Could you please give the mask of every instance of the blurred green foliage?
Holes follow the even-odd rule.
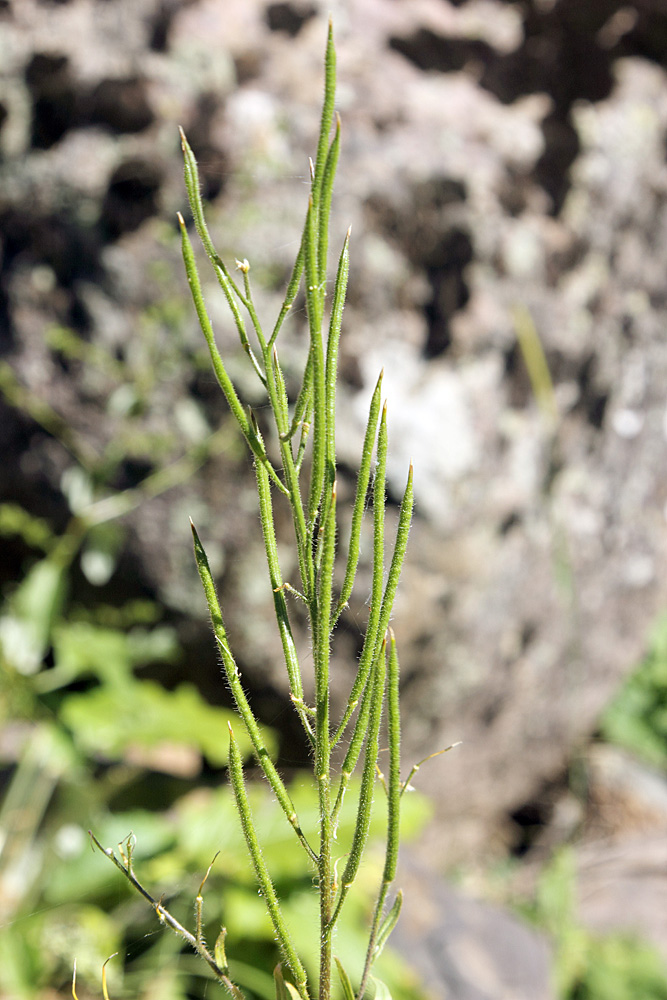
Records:
[[[166,898],[174,914],[189,926],[195,894],[215,851],[221,852],[205,889],[205,921],[213,939],[224,918],[234,955],[244,957],[231,965],[236,980],[257,997],[274,998],[274,980],[258,969],[272,967],[278,957],[266,912],[257,891],[230,789],[195,785],[204,761],[220,783],[227,754],[227,724],[233,713],[207,704],[192,684],[181,683],[171,691],[136,674],[143,665],[174,662],[182,655],[173,628],[160,623],[160,609],[143,600],[118,608],[76,609],[68,599],[69,547],[23,510],[0,506],[0,530],[6,535],[19,531],[43,551],[7,598],[0,619],[0,722],[6,786],[0,812],[0,995],[15,1000],[51,1000],[54,989],[66,993],[76,958],[78,1000],[98,995],[102,964],[116,950],[121,953],[107,968],[111,997],[203,997],[211,987],[205,970],[170,932],[160,927],[150,907],[90,847],[88,827],[106,844],[115,845],[132,832],[136,839],[135,864],[144,882]],[[292,850],[291,830],[263,784],[250,784],[251,805],[288,919],[314,974],[317,960],[317,903],[310,878],[303,875],[301,857]],[[379,855],[367,869],[337,941],[351,963],[363,964],[365,941],[362,932],[382,865]],[[388,951],[382,971],[398,998],[413,996],[416,984],[404,967]],[[317,794],[297,782],[291,792],[305,828],[315,830],[318,820]],[[403,833],[415,834],[430,812],[423,797],[407,795]],[[349,848],[355,821],[351,795],[341,817],[338,847],[341,859]],[[241,727],[234,727],[245,757],[249,749]],[[265,731],[266,746],[275,754],[276,739]],[[128,798],[136,804],[129,810],[121,806]]]
[[[15,506],[0,507],[0,530],[5,536],[19,533],[41,552],[18,585],[8,595],[0,616],[0,724],[5,788],[0,813],[0,995],[14,999],[52,996],[48,988],[62,986],[71,976],[73,959],[78,959],[81,998],[87,982],[98,982],[102,962],[132,934],[132,921],[126,926],[116,903],[105,913],[109,895],[109,874],[89,850],[88,826],[120,838],[132,829],[141,836],[141,848],[149,857],[174,846],[175,834],[167,813],[151,812],[161,800],[150,792],[159,773],[176,788],[187,787],[178,770],[197,775],[204,761],[217,769],[226,762],[226,741],[220,738],[234,714],[206,703],[193,685],[182,684],[172,691],[137,675],[136,668],[176,661],[181,654],[173,628],[159,623],[160,609],[142,600],[98,616],[118,623],[114,626],[95,621],[94,610],[81,619],[68,599],[69,572],[77,547],[72,536],[54,537],[48,526]],[[116,815],[113,802],[129,790],[134,801],[145,798],[147,811]],[[268,745],[275,748],[275,740],[267,733]]]
[[[560,1000],[667,1000],[667,966],[655,948],[629,934],[595,935],[581,925],[576,916],[574,855],[570,849],[564,848],[557,852],[541,874],[534,902],[523,909],[530,919],[549,932],[555,945],[555,985]]]
[[[79,608],[71,603],[69,579],[74,557],[96,544],[84,530],[55,535],[46,522],[13,505],[0,505],[0,536],[23,538],[35,555],[21,582],[8,593],[0,615],[0,716],[2,764],[6,781],[0,814],[0,996],[20,1000],[50,1000],[57,993],[67,995],[76,958],[78,1000],[99,996],[102,963],[115,952],[121,952],[106,968],[112,998],[202,998],[211,987],[204,968],[169,931],[160,927],[150,907],[90,848],[89,827],[104,844],[115,845],[132,832],[136,838],[135,864],[144,882],[167,899],[174,914],[189,926],[196,892],[215,851],[221,852],[205,889],[205,920],[212,939],[224,918],[233,950],[232,973],[252,996],[274,998],[274,981],[263,971],[278,960],[273,933],[257,891],[230,789],[195,785],[204,764],[219,783],[227,756],[227,724],[234,714],[206,703],[192,684],[182,682],[171,691],[137,673],[143,666],[177,663],[182,656],[173,627],[161,623],[161,608],[143,599],[118,607]],[[292,850],[291,831],[281,811],[262,784],[250,784],[251,805],[287,916],[313,975],[317,959],[317,904],[310,877],[303,876],[301,857]],[[363,964],[370,901],[383,865],[379,853],[364,873],[336,942],[352,966]],[[389,950],[382,958],[382,974],[397,999],[416,996],[416,981]],[[305,828],[315,830],[319,818],[316,793],[298,783],[290,790]],[[402,828],[407,838],[424,824],[430,811],[423,797],[407,795]],[[349,848],[355,821],[351,795],[341,817],[338,846],[341,859]],[[250,750],[241,726],[234,727],[245,757]],[[107,544],[108,570],[113,571],[114,547]],[[266,746],[275,754],[276,739],[265,731]],[[384,816],[375,829],[381,837]]]
[[[636,671],[629,677],[603,715],[600,724],[601,735],[609,741],[622,745],[649,763],[663,769],[667,768],[667,614],[658,619],[650,637],[647,655]]]

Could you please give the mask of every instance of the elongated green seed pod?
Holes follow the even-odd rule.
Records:
[[[304,1000],[308,1000],[307,977],[293,943],[282,913],[276,894],[257,836],[245,787],[242,760],[230,723],[229,728],[229,772],[238,811],[244,835],[259,886],[267,907],[281,951],[293,977],[299,994]]]

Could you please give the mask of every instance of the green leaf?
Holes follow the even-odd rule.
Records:
[[[19,672],[28,675],[37,673],[50,644],[53,625],[61,611],[65,596],[66,580],[64,567],[54,559],[46,558],[33,566],[10,599],[8,612],[0,618],[0,647],[4,658],[9,665]]]
[[[142,748],[167,752],[174,746],[187,747],[206,757],[213,766],[224,766],[228,758],[225,742],[221,737],[234,714],[226,710],[208,705],[193,685],[183,684],[171,693],[155,682],[128,680],[124,685],[99,687],[85,693],[72,694],[64,698],[61,710],[62,719],[72,731],[77,745],[92,756],[101,754],[113,759],[121,759],[130,751]],[[240,733],[241,752],[247,757],[251,742]],[[149,759],[160,770],[160,758],[158,754]]]
[[[276,993],[276,1000],[300,1000],[300,996],[294,985],[284,980],[282,972],[282,967],[279,963],[274,970],[274,977]]]
[[[399,918],[402,906],[403,896],[402,891],[399,891],[393,904],[389,912],[382,923],[378,932],[377,938],[373,954],[373,960],[377,959],[380,955]]]
[[[344,995],[344,1000],[355,1000],[354,993],[349,976],[337,956],[335,956],[335,960]]]
[[[226,927],[222,927],[215,942],[214,949],[214,957],[216,962],[221,969],[227,969],[228,966],[225,947],[225,939],[227,935],[227,931]]]
[[[0,504],[0,537],[20,537],[29,547],[48,552],[54,544],[56,538],[47,521],[33,516],[18,504]]]
[[[90,529],[83,546],[80,559],[81,568],[87,580],[95,586],[102,586],[107,583],[115,571],[121,546],[125,535],[119,525],[112,522],[107,522],[95,526]]]
[[[392,1000],[392,995],[388,987],[383,981],[371,976],[369,980],[369,984],[367,989],[364,994],[364,1000]]]
[[[54,634],[54,668],[61,683],[67,683],[85,676],[92,676],[111,686],[120,686],[124,689],[131,675],[132,661],[127,634],[117,629],[106,628],[87,622],[73,622],[59,625]]]

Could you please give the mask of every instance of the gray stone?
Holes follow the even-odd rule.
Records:
[[[431,870],[408,862],[402,866],[399,879],[405,890],[405,900],[401,916],[391,939],[392,946],[407,959],[420,975],[429,996],[437,1000],[548,1000],[555,996],[551,983],[551,948],[542,935],[503,910],[468,896],[439,879]]]

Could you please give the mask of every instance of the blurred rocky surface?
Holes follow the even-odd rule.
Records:
[[[577,849],[577,899],[579,915],[583,923],[596,933],[623,932],[649,941],[667,958],[667,780],[663,774],[638,762],[625,752],[616,748],[602,745],[590,749],[587,766],[590,801],[590,818],[583,841]]]
[[[405,892],[405,901],[392,942],[420,975],[430,997],[436,1000],[547,1000],[555,996],[552,984],[551,950],[544,936],[502,909],[472,898],[440,880],[432,870],[404,857],[399,876]]]
[[[390,409],[390,489],[396,502],[412,457],[416,468],[417,516],[395,618],[403,668],[406,761],[461,740],[464,746],[423,768],[418,783],[436,799],[439,819],[428,851],[442,861],[488,858],[516,844],[522,809],[565,772],[572,749],[591,733],[601,708],[640,655],[647,628],[666,600],[665,465],[667,358],[667,170],[664,153],[667,128],[667,12],[658,0],[619,2],[445,0],[263,3],[256,0],[6,0],[0,6],[0,349],[22,384],[57,411],[85,450],[107,455],[122,432],[127,412],[112,374],[64,357],[44,336],[51,327],[69,327],[136,373],[165,363],[144,402],[146,441],[115,466],[113,486],[131,485],[184,448],[192,399],[205,427],[226,419],[212,379],[202,370],[200,338],[186,307],[176,325],[149,310],[164,295],[186,300],[173,217],[184,205],[176,125],[183,125],[199,158],[212,231],[227,259],[251,259],[261,314],[271,316],[296,247],[317,126],[326,12],[333,11],[338,47],[343,146],[333,229],[334,248],[353,224],[352,270],[344,330],[340,493],[351,493],[368,396],[382,366]],[[194,516],[214,556],[227,616],[247,682],[268,699],[285,694],[268,590],[259,582],[251,479],[231,443],[190,482],[139,507],[128,519],[129,546],[108,594],[156,593],[173,611],[210,687],[219,682],[191,556],[187,514]],[[5,457],[2,496],[64,525],[68,515],[60,479],[73,458],[29,417],[3,405],[0,435]],[[550,420],[538,406],[517,345],[514,307],[530,310],[549,364],[558,416]],[[365,608],[362,584],[335,652],[338,705],[349,685]],[[254,393],[217,289],[207,278],[212,318],[248,400]],[[298,309],[280,348],[287,370],[304,348],[303,313]],[[148,317],[154,354],[140,354]],[[5,577],[19,570],[18,551],[5,563]]]

